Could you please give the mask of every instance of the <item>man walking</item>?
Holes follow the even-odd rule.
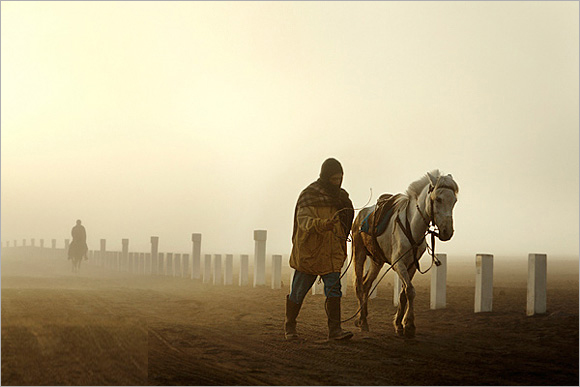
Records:
[[[343,178],[343,170],[341,165],[336,159],[328,158],[322,165],[319,178],[303,190],[299,196],[295,209],[292,241],[293,245],[290,261],[290,266],[295,269],[291,291],[286,300],[285,336],[287,340],[297,339],[296,322],[303,300],[319,275],[323,280],[326,299],[326,310],[328,319],[329,339],[338,340],[349,340],[354,334],[341,329],[341,293],[340,273],[346,258],[346,243],[354,217],[354,209],[348,194],[341,186]]]

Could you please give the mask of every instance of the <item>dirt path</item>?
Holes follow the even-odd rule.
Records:
[[[494,312],[473,314],[473,286],[449,285],[448,306],[445,310],[429,311],[429,288],[418,285],[416,315],[417,339],[405,340],[395,337],[390,318],[394,311],[390,294],[371,301],[369,320],[371,332],[365,335],[355,330],[351,321],[343,326],[356,332],[351,342],[316,344],[327,333],[322,296],[308,296],[299,317],[299,332],[306,341],[289,343],[284,340],[282,330],[285,291],[260,288],[217,287],[183,279],[131,276],[118,273],[112,276],[98,268],[86,266],[78,277],[64,272],[48,273],[42,270],[31,274],[27,264],[2,261],[2,385],[376,385],[578,385],[578,283],[553,283],[548,293],[548,315],[529,318],[525,316],[526,288],[498,287],[494,288]],[[354,296],[348,293],[343,302],[343,318],[357,310]]]

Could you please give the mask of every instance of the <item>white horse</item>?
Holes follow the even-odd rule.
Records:
[[[419,264],[419,260],[426,249],[425,237],[431,224],[438,228],[438,238],[443,241],[450,240],[454,233],[452,211],[457,200],[458,186],[451,175],[442,175],[438,169],[426,174],[423,178],[410,184],[405,194],[399,195],[395,202],[393,212],[385,231],[374,240],[369,234],[361,232],[361,225],[364,219],[376,209],[376,205],[362,209],[353,223],[352,257],[355,265],[355,287],[361,313],[354,324],[364,331],[368,331],[367,311],[367,302],[370,289],[384,263],[391,265],[402,281],[402,288],[399,298],[399,304],[394,319],[395,329],[398,335],[411,338],[415,336],[414,313],[415,290],[411,282]],[[363,277],[365,262],[368,256],[372,256],[370,268]]]

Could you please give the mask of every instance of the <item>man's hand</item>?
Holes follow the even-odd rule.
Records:
[[[337,218],[333,218],[331,219],[327,219],[324,224],[323,226],[323,230],[326,231],[331,231],[333,230],[335,225],[337,224],[339,220]]]

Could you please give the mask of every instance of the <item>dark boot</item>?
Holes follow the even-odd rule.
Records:
[[[351,332],[342,330],[341,325],[341,297],[328,297],[326,304],[328,318],[329,336],[329,340],[346,340],[351,339],[353,335]]]
[[[285,336],[287,340],[294,340],[298,338],[298,335],[296,329],[296,323],[297,325],[296,319],[299,313],[302,304],[297,304],[290,300],[287,294],[286,301],[286,312],[284,328],[285,330]]]

